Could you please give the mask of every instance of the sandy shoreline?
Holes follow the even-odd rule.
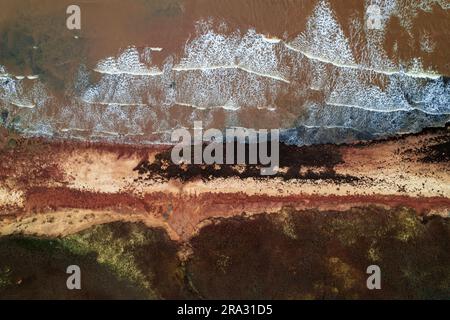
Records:
[[[384,208],[403,207],[412,208],[420,215],[439,215],[447,218],[450,210],[450,172],[447,161],[424,161],[431,147],[449,140],[449,128],[383,141],[364,144],[344,145],[326,149],[329,154],[316,150],[317,146],[288,149],[294,156],[282,153],[280,157],[283,165],[280,176],[263,178],[257,176],[244,178],[240,176],[245,167],[229,171],[228,176],[214,177],[214,168],[203,168],[199,176],[190,177],[188,171],[180,170],[179,178],[164,178],[164,169],[159,167],[158,172],[142,173],[135,169],[144,161],[155,164],[155,159],[169,150],[167,146],[144,148],[140,147],[74,143],[56,143],[41,141],[24,140],[14,149],[3,151],[0,156],[2,163],[0,182],[1,215],[0,234],[22,233],[49,236],[67,235],[88,228],[93,225],[116,221],[141,221],[150,226],[164,228],[173,240],[187,240],[200,228],[212,219],[224,217],[249,216],[261,213],[276,213],[287,207],[303,210],[309,209],[346,211],[353,207],[380,206]],[[323,157],[331,158],[325,161]]]

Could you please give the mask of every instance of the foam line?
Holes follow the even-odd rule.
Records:
[[[291,82],[290,81],[281,77],[262,73],[237,65],[225,65],[223,66],[218,66],[196,67],[174,67],[173,70],[178,72],[185,71],[206,71],[210,70],[227,69],[235,69],[243,71],[249,73],[264,77],[269,78],[289,84]]]
[[[106,105],[116,105],[125,107],[128,106],[147,106],[147,104],[137,103],[125,103],[107,102],[96,102],[90,101],[83,99],[80,100],[83,102],[89,104]]]
[[[435,73],[420,72],[410,71],[402,72],[404,71],[390,70],[385,70],[372,68],[359,65],[355,64],[345,64],[334,61],[329,60],[322,57],[318,56],[312,54],[294,47],[291,45],[283,42],[286,47],[287,48],[293,51],[300,53],[308,58],[312,60],[319,61],[324,63],[333,65],[340,68],[359,70],[378,73],[390,76],[395,75],[405,75],[413,78],[430,79],[434,80],[438,79],[442,77],[442,75]]]
[[[15,101],[9,103],[14,104],[12,105],[16,106],[20,108],[24,108],[33,109],[35,106],[35,104],[24,104],[17,102],[13,102]]]
[[[194,108],[199,110],[203,110],[221,108],[227,110],[235,111],[240,109],[240,107],[235,108],[228,106],[216,106],[206,107],[202,107],[192,104],[185,103],[179,102],[175,102],[175,104],[182,106],[184,106]]]
[[[357,105],[345,104],[329,102],[325,102],[327,105],[334,106],[351,108],[355,108],[367,111],[374,112],[385,113],[404,112],[419,111],[429,115],[435,115],[437,116],[442,115],[446,115],[450,114],[450,113],[436,113],[428,112],[424,110],[417,108],[409,108],[411,109],[400,108],[388,110],[381,110],[372,108],[368,108]]]
[[[148,72],[128,71],[120,71],[122,70],[112,71],[103,70],[96,68],[93,70],[98,73],[112,75],[122,75],[127,74],[125,75],[142,76],[151,76],[151,77],[163,75],[163,72],[161,71]]]

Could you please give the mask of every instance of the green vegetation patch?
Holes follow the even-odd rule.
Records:
[[[62,298],[66,299],[87,298],[187,299],[196,298],[221,299],[450,299],[450,254],[448,247],[450,236],[450,220],[441,217],[421,218],[413,210],[401,207],[389,210],[374,206],[350,209],[346,212],[284,209],[278,214],[262,214],[249,218],[239,217],[217,220],[202,229],[189,243],[181,244],[170,240],[164,230],[149,228],[142,224],[116,222],[95,227],[61,239],[42,239],[33,237],[13,236],[0,238],[0,298]],[[65,272],[68,265],[79,265],[82,273],[82,290],[67,290],[66,281],[68,276]],[[378,265],[381,271],[381,290],[368,290],[367,285],[367,266]],[[179,260],[189,252],[187,259]]]
[[[180,287],[179,283],[171,280],[171,284],[163,286],[160,292],[158,285],[168,283],[162,278],[171,276],[171,272],[176,273],[179,265],[176,255],[178,248],[176,244],[170,241],[162,230],[148,228],[139,224],[112,223],[105,225],[100,225],[74,235],[59,239],[45,239],[32,237],[14,236],[0,238],[0,271],[8,267],[8,273],[0,272],[0,297],[7,298],[127,298],[152,299],[170,297],[179,297]],[[66,268],[70,265],[77,265],[81,267],[82,281],[82,290],[68,290],[66,286],[67,275]],[[167,249],[163,254],[156,252],[158,248]]]

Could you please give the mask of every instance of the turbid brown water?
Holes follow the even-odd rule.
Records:
[[[259,128],[305,128],[301,136],[289,140],[296,144],[349,141],[418,131],[423,127],[442,126],[448,119],[449,86],[445,77],[450,74],[448,41],[449,33],[448,5],[445,1],[409,3],[400,0],[380,3],[382,29],[371,30],[367,27],[368,3],[362,0],[342,1],[311,0],[287,1],[156,1],[92,1],[80,1],[82,30],[67,30],[65,23],[68,1],[34,1],[20,2],[3,0],[0,21],[1,44],[0,63],[10,76],[5,79],[0,102],[3,109],[22,118],[17,126],[28,135],[136,143],[168,142],[171,130],[178,126],[192,127],[194,120],[203,121],[205,126],[221,129],[232,126]],[[153,75],[133,74],[137,67],[153,70]],[[18,80],[14,76],[37,75],[37,80]]]
[[[188,1],[176,0],[128,1],[125,6],[123,1],[92,0],[78,2],[82,12],[82,29],[75,33],[82,36],[88,51],[89,62],[93,65],[102,58],[116,55],[117,51],[130,45],[141,47],[163,47],[164,52],[154,57],[154,63],[161,65],[163,59],[171,54],[182,55],[184,43],[195,33],[194,27],[197,21],[204,19],[211,19],[226,23],[230,32],[238,29],[243,32],[254,27],[258,33],[283,39],[293,39],[305,30],[307,20],[319,1],[313,0],[282,1],[260,0],[252,0],[243,2],[238,0],[196,0]],[[431,67],[441,74],[450,75],[448,38],[450,30],[450,23],[447,11],[443,8],[445,1],[429,2],[430,11],[419,10],[419,4],[411,5],[398,1],[401,13],[393,14],[386,29],[387,34],[385,45],[389,58],[394,59],[392,48],[394,41],[398,41],[398,55],[407,61],[413,58],[423,58],[425,69]],[[74,33],[65,28],[66,8],[73,2],[45,0],[18,1],[2,0],[0,18],[3,32],[15,27],[25,29],[33,26],[32,35],[39,39],[49,26],[55,28],[54,32],[68,41]],[[365,1],[355,0],[345,1],[330,1],[330,6],[346,35],[350,35],[349,25],[352,18],[365,19]],[[435,42],[437,47],[430,53],[420,51],[420,37],[427,33],[431,42]],[[408,31],[406,26],[407,20],[412,20],[412,28]],[[6,64],[13,71],[19,67],[12,64]]]

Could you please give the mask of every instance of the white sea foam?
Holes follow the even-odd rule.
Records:
[[[291,44],[285,44],[288,49],[289,49],[302,54],[308,58],[313,60],[332,65],[339,68],[350,69],[376,73],[381,74],[388,76],[397,75],[402,75],[414,78],[425,79],[430,79],[434,80],[438,79],[442,77],[442,75],[435,72],[429,72],[421,70],[408,70],[404,71],[400,70],[386,70],[369,67],[357,64],[349,64],[341,63],[337,61],[330,60],[322,56],[316,55],[295,47]]]
[[[126,103],[108,102],[103,102],[99,101],[99,102],[92,101],[88,101],[84,99],[81,99],[82,102],[89,104],[106,105],[115,105],[123,107],[134,106],[147,106],[146,104],[138,103]]]
[[[122,74],[138,76],[159,76],[163,74],[161,71],[129,71],[117,70],[111,69],[107,70],[99,68],[95,68],[94,71],[95,71],[102,74],[117,75],[122,75]]]
[[[141,62],[138,50],[132,46],[123,51],[117,58],[111,57],[105,59],[99,62],[94,70],[99,73],[113,75],[117,75],[124,74],[138,76],[161,76],[163,72],[154,67],[145,64]]]
[[[333,12],[329,6],[328,2],[321,0],[316,7],[312,15],[308,20],[305,31],[288,44],[288,48],[299,50],[309,58],[328,62],[332,62],[338,65],[354,65],[355,61],[349,43],[335,17]]]
[[[361,109],[367,111],[377,112],[384,113],[393,113],[404,112],[408,112],[416,110],[423,112],[430,115],[437,115],[450,114],[450,112],[448,113],[437,113],[429,112],[422,110],[419,108],[401,108],[385,110],[377,108],[372,108],[363,106],[347,104],[328,102],[326,102],[327,105],[334,106],[339,106],[349,108],[354,108]]]
[[[221,109],[235,111],[240,109],[240,107],[235,105],[231,102],[227,104],[218,106],[214,106],[202,107],[192,104],[180,102],[175,102],[175,104],[182,106],[184,106],[194,108],[199,110],[218,109],[218,108]]]
[[[79,132],[85,132],[89,131],[87,129],[77,128],[63,128],[59,131],[64,132],[76,131]]]
[[[288,82],[284,75],[288,70],[280,64],[280,60],[277,55],[277,49],[274,44],[267,41],[253,29],[249,30],[246,34],[242,35],[238,32],[228,35],[224,35],[215,32],[207,24],[203,26],[202,32],[193,40],[186,45],[185,51],[185,55],[177,66],[173,70],[202,70],[210,68],[234,68],[265,77],[269,77],[273,79]]]
[[[101,74],[98,81],[91,83],[90,70],[81,68],[74,83],[74,96],[69,97],[70,102],[51,112],[46,109],[51,98],[38,78],[28,79],[37,81],[20,81],[0,66],[0,106],[9,109],[20,109],[22,126],[28,134],[50,135],[54,124],[68,137],[73,137],[125,142],[135,138],[144,144],[143,133],[150,132],[157,136],[155,142],[169,141],[171,129],[199,120],[206,124],[214,123],[216,115],[222,116],[225,126],[241,126],[242,120],[253,121],[245,116],[247,109],[258,110],[258,123],[271,122],[274,117],[278,119],[299,117],[301,132],[306,137],[294,137],[290,140],[300,143],[329,141],[344,139],[346,134],[356,138],[378,136],[400,132],[413,132],[427,126],[441,125],[450,118],[450,88],[441,75],[430,70],[425,70],[420,59],[397,63],[395,58],[390,59],[384,49],[386,30],[373,31],[366,28],[363,20],[357,16],[350,18],[349,35],[348,39],[327,1],[320,0],[307,22],[305,31],[289,42],[260,34],[254,30],[223,33],[226,28],[215,28],[213,22],[200,21],[197,25],[197,34],[187,42],[183,56],[168,56],[162,66],[152,65],[152,54],[163,50],[157,47],[148,47],[140,50],[132,46],[118,53],[117,57],[102,59],[93,71]],[[399,0],[377,1],[381,4],[384,27],[391,16],[398,15]],[[421,52],[430,52],[435,45],[432,38],[425,34],[421,39]],[[280,125],[290,126],[292,122],[284,122]]]
[[[300,53],[310,59],[335,66],[339,68],[358,70],[368,72],[372,72],[388,76],[397,75],[402,75],[414,78],[434,79],[438,79],[443,76],[435,72],[420,69],[404,70],[394,66],[388,59],[384,52],[383,45],[376,42],[382,41],[378,34],[368,34],[368,48],[358,48],[358,50],[367,52],[365,64],[357,63],[350,47],[350,43],[345,36],[330,7],[327,1],[321,0],[314,11],[313,15],[308,20],[306,31],[301,34],[289,43],[283,43],[287,48],[296,52]],[[384,13],[392,11],[395,6],[385,1],[384,5],[380,5]],[[359,23],[359,30],[363,25]],[[351,45],[359,45],[357,42]]]
[[[34,109],[38,106],[43,107],[49,98],[45,88],[40,82],[30,82],[27,84],[24,82],[25,76],[16,76],[9,74],[3,66],[0,66],[0,105],[3,105],[8,108],[12,106],[23,109]],[[30,117],[29,113],[24,115],[25,120]],[[36,77],[31,80],[37,79]]]
[[[35,108],[35,105],[31,103],[27,103],[15,101],[11,101],[11,104],[20,108],[26,108],[31,109]]]
[[[273,44],[277,44],[281,42],[282,40],[278,38],[274,37],[268,37],[264,35],[262,35],[262,39],[267,42]]]
[[[233,69],[245,71],[245,72],[272,79],[279,81],[281,81],[289,84],[291,82],[290,81],[283,78],[275,75],[265,74],[248,69],[248,68],[237,65],[228,65],[230,66],[223,65],[225,66],[216,66],[194,67],[174,67],[173,70],[176,71],[206,71],[222,69]]]

